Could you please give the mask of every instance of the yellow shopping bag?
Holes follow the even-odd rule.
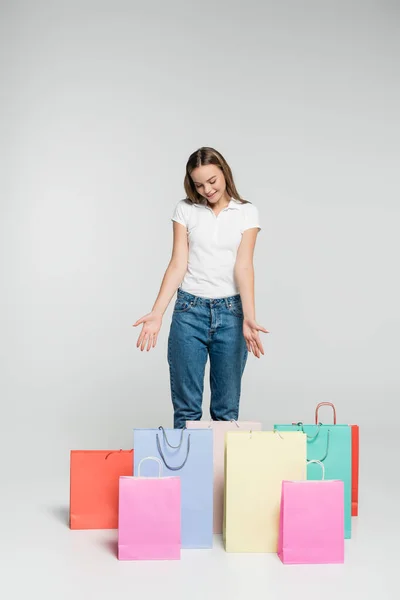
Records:
[[[225,466],[225,502],[223,538],[226,552],[277,552],[282,480],[307,480],[307,435],[300,431],[285,432],[281,431],[259,431],[251,432],[231,431],[226,433]]]

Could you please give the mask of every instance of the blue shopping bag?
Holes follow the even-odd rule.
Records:
[[[166,429],[160,427],[156,429],[134,429],[134,475],[137,476],[139,462],[147,456],[159,457],[164,465],[164,475],[180,476],[181,481],[181,534],[182,548],[211,548],[213,544],[213,433],[211,429],[200,430],[174,429]],[[149,462],[143,464],[141,470],[141,476],[155,476],[154,465]]]
[[[325,480],[342,480],[344,484],[344,538],[351,538],[352,521],[351,520],[352,498],[352,434],[350,425],[332,424],[327,425],[320,423],[316,425],[306,425],[300,422],[292,425],[280,424],[274,425],[275,430],[290,431],[303,431],[307,436],[307,459],[321,461],[325,468]],[[307,480],[320,480],[320,466],[314,463],[308,469]]]

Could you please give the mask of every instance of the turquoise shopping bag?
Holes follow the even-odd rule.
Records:
[[[344,484],[344,538],[351,538],[352,478],[352,445],[351,426],[343,424],[321,424],[305,425],[300,422],[292,425],[280,424],[274,425],[275,430],[290,431],[303,431],[307,436],[307,459],[321,461],[325,468],[325,480],[342,480]],[[320,465],[313,463],[308,467],[307,480],[320,480]]]

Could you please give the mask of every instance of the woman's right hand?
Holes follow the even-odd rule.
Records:
[[[142,317],[136,321],[133,325],[133,327],[137,327],[139,324],[143,323],[143,327],[141,332],[138,338],[137,344],[137,348],[141,347],[140,348],[142,352],[145,348],[147,343],[147,351],[156,346],[158,336],[162,323],[162,314],[152,311],[152,312]]]

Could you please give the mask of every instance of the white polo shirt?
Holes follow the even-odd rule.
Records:
[[[173,213],[172,220],[184,225],[187,229],[189,247],[188,266],[184,279],[180,287],[183,291],[206,298],[221,298],[239,294],[234,278],[234,269],[237,252],[244,230],[256,227],[260,230],[258,210],[252,203],[241,203],[231,198],[229,205],[216,216],[210,207],[200,204],[192,204],[184,200],[179,201]]]

